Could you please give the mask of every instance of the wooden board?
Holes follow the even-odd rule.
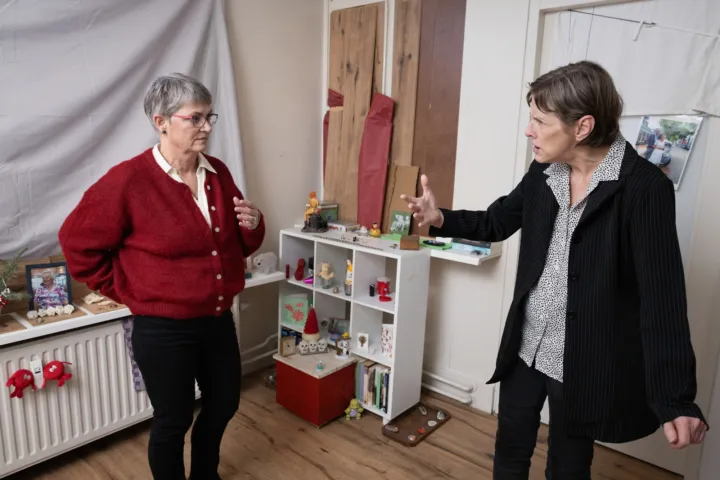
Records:
[[[18,331],[25,330],[25,326],[16,320],[12,315],[8,314],[2,314],[0,317],[0,335],[6,333]]]
[[[439,413],[441,410],[426,404],[421,403],[407,411],[390,423],[384,426],[382,430],[383,435],[408,447],[414,447],[427,438],[431,434],[436,431],[450,419],[450,414],[442,410],[444,417],[440,418]],[[425,415],[420,410],[421,406],[425,408]],[[397,432],[392,431],[393,427],[398,428]]]
[[[420,173],[428,176],[432,190],[440,207],[452,208],[455,179],[455,164],[457,143],[466,0],[423,0],[415,119],[415,133],[412,149],[412,164],[420,167]],[[421,235],[427,235],[429,227],[418,228],[417,221],[413,219],[411,232]],[[422,188],[418,180],[417,195],[422,194]]]
[[[379,4],[377,8],[376,42],[375,47],[375,53],[373,77],[373,93],[384,93],[384,64],[385,42],[385,4]]]
[[[117,310],[124,308],[128,308],[124,305],[119,303],[114,303],[110,305],[87,304],[83,299],[80,299],[74,303],[95,315],[109,312]]]
[[[393,69],[392,82],[392,97],[396,100],[396,105],[391,152],[391,163],[398,165],[412,165],[412,155],[413,141],[415,134],[415,116],[420,48],[421,0],[397,0],[395,5]]]
[[[328,125],[327,154],[324,178],[324,189],[323,198],[327,202],[335,203],[342,194],[341,189],[344,185],[344,172],[342,167],[343,163],[341,160],[341,134],[343,118],[343,107],[331,107],[328,113]],[[339,205],[339,214],[343,209],[344,205]]]

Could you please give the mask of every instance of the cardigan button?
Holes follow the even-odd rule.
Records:
[[[212,206],[210,207],[212,211],[215,211],[216,209],[216,207]]]
[[[215,256],[217,256],[217,251],[212,251],[212,255]]]
[[[215,227],[215,232],[219,232],[220,231],[219,227]]]
[[[219,296],[218,299],[220,301],[221,301],[225,298],[223,296]]]
[[[221,308],[219,305],[217,308],[216,306],[216,311],[220,311],[221,309]]]
[[[216,278],[218,279],[218,280],[222,278],[222,275],[220,274],[218,274]]]
[[[206,185],[208,186],[206,187],[208,191],[211,190],[211,186],[210,185]]]

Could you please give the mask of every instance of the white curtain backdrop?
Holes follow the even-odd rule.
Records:
[[[59,253],[57,233],[60,226],[87,188],[111,167],[136,155],[157,142],[157,135],[143,111],[143,95],[150,82],[160,74],[178,71],[196,77],[206,85],[214,96],[214,107],[219,116],[207,151],[228,165],[239,188],[244,191],[245,185],[235,86],[222,0],[0,0],[0,258],[7,259],[23,246],[29,246],[28,257],[36,257]]]
[[[580,10],[595,16],[572,12],[553,14],[552,47],[543,51],[543,71],[572,62],[586,59],[597,61],[607,69],[616,81],[626,103],[624,115],[650,115],[691,114],[697,111],[720,115],[720,32],[720,0],[655,0],[592,8]],[[642,28],[637,39],[638,23],[604,17],[615,17],[638,21],[655,22],[658,26]]]

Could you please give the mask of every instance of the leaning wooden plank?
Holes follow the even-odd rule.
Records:
[[[327,148],[329,124],[329,110],[324,114],[323,125],[323,180],[325,176],[327,162]],[[341,106],[343,105],[343,99],[342,95],[331,89],[328,92],[327,106],[331,108]]]
[[[339,207],[339,217],[341,221],[357,221],[357,183],[359,154],[365,118],[368,113],[372,90],[377,18],[377,4],[365,6],[349,9],[347,13],[348,23],[343,23],[347,35],[345,49],[345,75],[341,92],[344,97],[340,152],[341,167],[345,175],[343,188],[338,199]]]
[[[328,114],[327,156],[327,160],[324,178],[323,201],[329,203],[334,203],[339,202],[342,197],[342,191],[345,182],[344,178],[343,163],[340,158],[341,153],[341,134],[343,118],[343,106],[330,108]],[[338,209],[342,212],[342,204]]]
[[[377,18],[376,35],[375,54],[373,80],[373,93],[384,93],[384,64],[385,42],[385,4],[380,4],[377,8]]]
[[[347,32],[345,23],[347,22],[347,9],[333,11],[331,15],[330,26],[330,36],[328,66],[328,88],[342,94],[343,92],[343,81],[345,76],[344,61],[344,56]]]
[[[421,16],[421,0],[396,0],[395,9],[395,31],[394,40],[392,96],[396,101],[396,106],[391,153],[391,163],[399,165],[411,165],[413,147],[419,61]]]
[[[401,194],[414,196],[419,174],[419,167],[415,166],[396,165],[392,165],[389,171],[384,211],[382,229],[383,233],[389,233],[391,224],[395,214],[410,214],[410,210],[407,203],[400,198]]]

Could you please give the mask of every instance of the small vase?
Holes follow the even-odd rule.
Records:
[[[352,284],[345,283],[345,294],[348,296],[350,296],[352,292]]]

